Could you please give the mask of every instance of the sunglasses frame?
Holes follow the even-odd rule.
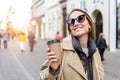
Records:
[[[78,23],[83,23],[85,21],[85,15],[83,14],[83,15],[80,15],[75,18],[71,18],[71,19],[66,20],[66,23],[68,23],[70,26],[74,26],[75,23],[75,19]],[[81,20],[79,20],[81,18]],[[81,17],[82,17],[82,18]],[[73,22],[72,22],[73,21]],[[73,23],[73,24],[72,24]]]

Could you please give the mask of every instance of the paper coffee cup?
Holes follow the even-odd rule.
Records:
[[[62,53],[62,49],[60,43],[60,41],[58,40],[51,40],[47,42],[47,44],[51,51],[55,52],[59,60],[60,58],[61,60]]]

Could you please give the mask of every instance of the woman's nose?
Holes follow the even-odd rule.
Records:
[[[74,25],[78,25],[79,23],[76,19]]]

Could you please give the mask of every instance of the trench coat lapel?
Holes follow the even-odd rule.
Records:
[[[84,70],[83,66],[77,54],[78,53],[72,53],[75,55],[70,56],[69,60],[68,61],[68,65],[70,66],[76,71],[84,78],[87,79],[87,77]]]
[[[87,76],[86,75],[82,64],[80,60],[78,55],[76,54],[78,53],[74,53],[75,51],[72,44],[72,39],[70,35],[68,37],[63,40],[62,48],[64,49],[73,51],[73,53],[70,53],[66,55],[69,57],[68,64],[70,66],[84,78],[87,80]],[[73,56],[73,54],[74,54],[74,55]]]

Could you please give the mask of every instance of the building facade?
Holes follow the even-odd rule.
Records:
[[[117,0],[54,0],[33,0],[34,6],[32,7],[33,11],[33,17],[37,17],[40,21],[40,23],[38,23],[38,27],[39,37],[41,37],[43,39],[52,39],[55,35],[56,31],[59,31],[61,36],[65,37],[69,34],[67,28],[65,21],[67,18],[67,16],[73,9],[78,8],[82,9],[88,12],[88,13],[92,18],[94,22],[95,26],[96,41],[98,37],[100,32],[103,32],[105,35],[106,40],[109,47],[111,51],[114,51],[119,50],[120,46],[120,40],[119,42],[120,36],[120,23],[119,18],[120,14],[119,2],[120,4],[119,0],[115,1]],[[36,6],[37,4],[37,7],[35,7]],[[116,5],[117,3],[117,7]],[[117,10],[117,14],[116,12]]]

